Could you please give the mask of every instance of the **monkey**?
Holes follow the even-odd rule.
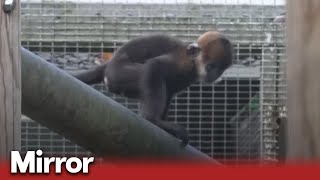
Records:
[[[103,82],[109,92],[129,98],[138,99],[142,105],[142,113],[143,117],[177,138],[181,140],[181,144],[185,146],[189,141],[189,136],[187,131],[183,126],[166,121],[169,106],[172,98],[177,94],[196,82],[205,83],[211,83],[220,77],[223,73],[232,63],[232,45],[229,39],[221,33],[217,31],[208,31],[198,37],[197,41],[192,43],[187,43],[182,41],[176,37],[165,34],[153,34],[141,36],[130,40],[119,48],[114,52],[111,59],[103,64],[87,71],[72,75],[77,79],[89,85]]]

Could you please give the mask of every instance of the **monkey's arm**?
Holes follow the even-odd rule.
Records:
[[[152,122],[164,130],[182,140],[182,144],[185,145],[188,143],[188,133],[184,127],[168,122],[163,121],[163,116],[166,112],[169,105],[169,100],[171,99],[171,95],[167,93],[166,83],[165,79],[167,74],[170,73],[168,65],[166,60],[170,57],[167,56],[160,56],[153,59],[146,64],[146,71],[143,73],[147,73],[143,77],[142,81],[144,89],[143,90],[143,101],[142,99],[143,107],[143,114],[146,119]]]

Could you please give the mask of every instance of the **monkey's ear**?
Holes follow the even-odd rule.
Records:
[[[188,55],[197,56],[199,54],[200,50],[200,46],[196,43],[192,43],[188,45],[187,49],[187,53]]]

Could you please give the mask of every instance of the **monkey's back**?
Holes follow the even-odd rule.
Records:
[[[145,63],[148,59],[162,55],[167,54],[176,53],[181,49],[182,49],[186,48],[186,44],[183,43],[183,42],[176,38],[168,35],[160,34],[156,34],[152,35],[149,35],[136,38],[131,40],[118,49],[115,53],[113,57],[114,61],[121,61],[137,63]]]

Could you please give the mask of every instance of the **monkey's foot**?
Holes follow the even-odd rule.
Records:
[[[170,134],[181,140],[181,144],[183,147],[187,145],[189,141],[189,136],[188,131],[182,126],[177,124],[169,123],[171,122],[160,121],[156,121],[156,124],[161,128]]]
[[[180,139],[181,141],[181,146],[185,147],[188,144],[189,140],[189,136],[188,132],[183,126],[177,125],[176,126],[175,131],[173,135]]]

